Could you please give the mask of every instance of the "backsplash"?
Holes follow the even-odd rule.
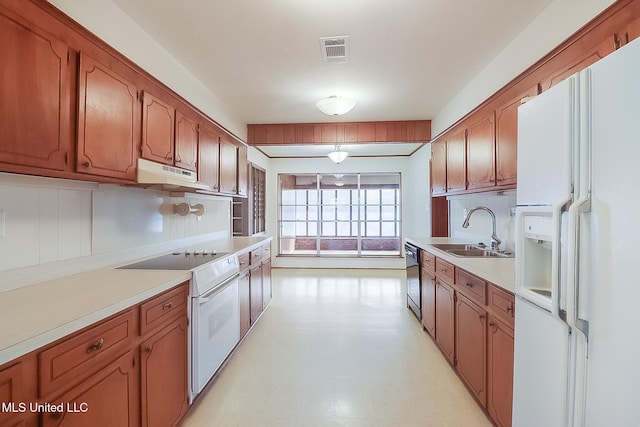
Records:
[[[502,241],[499,249],[513,252],[515,248],[515,216],[511,216],[511,211],[516,205],[516,190],[498,192],[496,193],[482,193],[449,197],[449,218],[450,236],[463,239],[473,243],[484,242],[488,247],[491,243],[492,225],[491,217],[487,212],[481,211],[474,212],[470,219],[469,226],[466,230],[462,226],[467,213],[472,209],[478,206],[485,206],[492,210],[496,217],[496,230],[498,238]]]
[[[118,251],[204,235],[213,235],[220,238],[231,236],[230,211],[230,198],[188,194],[184,197],[174,197],[170,193],[148,189],[7,174],[0,174],[0,237],[0,263],[0,289],[5,285],[7,274],[2,272],[89,257]],[[173,214],[173,205],[181,202],[204,204],[206,212],[199,220],[195,215],[181,216]]]

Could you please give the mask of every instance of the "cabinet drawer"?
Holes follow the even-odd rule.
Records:
[[[187,306],[188,285],[185,283],[173,289],[153,298],[142,304],[140,313],[141,317],[140,326],[140,333],[142,335],[155,328],[182,315],[186,314]]]
[[[436,257],[435,262],[436,272],[436,276],[444,282],[449,283],[447,284],[454,285],[454,265],[440,258]]]
[[[250,252],[251,262],[250,260],[251,265],[255,265],[260,263],[262,259],[263,247],[258,247],[260,248],[255,249]]]
[[[481,305],[486,305],[486,282],[482,279],[473,275],[462,269],[456,269],[456,279],[457,289],[466,296]]]
[[[262,259],[265,260],[269,259],[271,256],[271,248],[270,244],[265,244],[267,245],[262,246]]]
[[[435,273],[435,256],[427,251],[421,250],[420,256],[421,268],[425,270],[430,272]]]
[[[246,252],[239,255],[238,256],[239,267],[241,271],[244,271],[248,269],[250,264],[250,252]]]
[[[118,353],[133,345],[136,335],[136,309],[131,309],[111,319],[98,324],[39,353],[38,357],[39,365],[39,397],[46,396],[55,391],[57,395],[83,380],[97,371],[116,357]]]
[[[512,328],[514,327],[515,301],[514,295],[492,284],[489,284],[488,289],[488,306],[491,313],[503,320],[506,324]]]

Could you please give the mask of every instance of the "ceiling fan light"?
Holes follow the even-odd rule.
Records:
[[[334,163],[338,164],[345,160],[348,156],[348,152],[341,150],[340,146],[336,145],[335,150],[327,154],[327,155]]]
[[[355,100],[335,96],[331,96],[320,100],[316,103],[316,107],[325,114],[334,116],[346,114],[354,108],[356,104]]]

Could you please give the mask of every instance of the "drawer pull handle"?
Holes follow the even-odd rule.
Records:
[[[510,302],[508,306],[505,310],[513,316],[514,307],[513,306]]]
[[[163,309],[165,311],[169,310],[173,307],[173,303],[171,302],[167,302],[169,303],[164,304]]]
[[[102,337],[100,340],[88,346],[87,351],[87,353],[92,353],[90,352],[98,351],[102,349],[104,343],[104,339]]]
[[[468,282],[464,284],[466,285],[466,286],[470,288],[474,287],[473,286],[473,284]]]

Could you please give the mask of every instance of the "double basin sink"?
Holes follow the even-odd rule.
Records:
[[[513,257],[513,254],[508,252],[501,252],[495,251],[477,244],[455,244],[432,244],[431,246],[444,251],[458,257],[484,257],[505,258],[509,258]]]

